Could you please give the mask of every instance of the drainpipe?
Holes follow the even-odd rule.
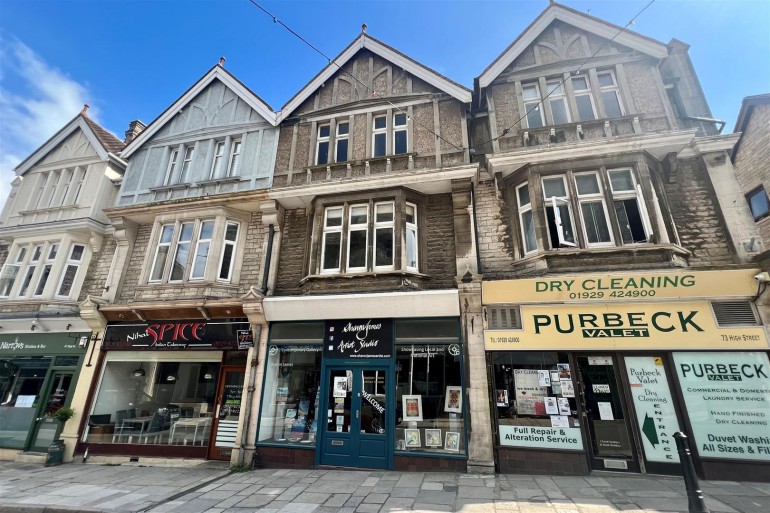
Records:
[[[263,270],[262,285],[263,285],[261,290],[263,294],[267,294],[269,288],[268,281],[272,259],[273,240],[275,235],[275,228],[273,224],[269,224],[268,232],[269,230],[265,264]]]

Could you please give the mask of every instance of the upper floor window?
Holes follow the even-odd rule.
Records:
[[[403,253],[406,259],[403,267],[416,272],[419,268],[417,208],[415,204],[392,200],[340,206],[330,206],[325,208],[321,240],[320,270],[322,274],[394,270],[396,263],[396,240],[403,240],[405,245]],[[402,223],[396,223],[397,208],[403,211]]]
[[[572,87],[574,92],[575,102],[577,109],[577,121],[586,121],[595,120],[597,117],[590,85],[589,77],[586,75],[576,76],[571,78]]]
[[[171,152],[165,177],[164,184],[167,185],[172,183],[173,174],[176,167],[179,154],[179,149],[174,147]]]
[[[238,241],[240,223],[222,218],[204,219],[182,220],[167,224],[159,224],[149,266],[148,283],[166,282],[171,283],[209,279],[230,282],[232,279]],[[220,256],[218,269],[208,265],[218,250]]]
[[[337,124],[336,133],[336,145],[335,158],[336,162],[344,162],[348,161],[349,135],[349,122],[341,122]]]
[[[624,115],[620,100],[619,90],[614,72],[610,71],[598,72],[598,78],[602,103],[604,107],[606,117],[612,118]]]
[[[548,100],[554,124],[561,124],[570,123],[571,121],[569,110],[562,80],[547,80]]]
[[[541,97],[538,83],[522,84],[522,93],[527,122],[527,126],[530,128],[536,128],[543,127],[545,123],[540,105]]]
[[[241,154],[241,149],[242,143],[240,139],[237,139],[232,141],[228,170],[228,177],[238,176],[239,167]]]
[[[392,139],[392,155],[404,154],[408,152],[409,145],[408,138],[408,125],[409,119],[406,113],[399,112],[393,112],[389,123],[387,115],[378,115],[373,118],[372,137],[372,157],[382,157],[387,155],[388,149],[388,138]]]
[[[225,141],[216,142],[213,155],[212,166],[210,172],[210,178],[213,179],[221,176],[223,166],[225,146]]]
[[[319,165],[325,164],[329,162],[329,151],[330,129],[330,125],[327,124],[318,126],[317,142],[316,155],[316,164]]]
[[[763,186],[761,185],[752,191],[746,196],[754,219],[756,221],[768,216],[770,213],[770,203],[766,192]]]
[[[641,188],[630,168],[603,171],[592,171],[542,176],[542,200],[531,197],[529,183],[519,184],[515,189],[521,245],[524,255],[538,250],[538,242],[535,229],[535,208],[542,208],[544,216],[550,248],[615,246],[618,239],[625,245],[650,241],[652,228]],[[605,183],[609,184],[609,190],[605,190]]]
[[[194,146],[189,146],[185,148],[185,153],[182,165],[180,176],[180,182],[185,183],[189,181],[189,175],[194,153]]]
[[[15,257],[3,266],[0,276],[0,297],[30,298],[40,298],[54,295],[59,299],[69,299],[73,294],[79,270],[84,260],[86,248],[84,244],[70,244],[66,260],[60,269],[61,277],[54,289],[47,289],[50,276],[56,264],[56,259],[59,254],[59,242],[54,243],[38,243],[19,245],[15,251]]]

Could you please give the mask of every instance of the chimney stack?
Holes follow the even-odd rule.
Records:
[[[128,144],[136,138],[146,127],[144,123],[139,120],[134,120],[129,123],[128,130],[125,131],[125,138],[124,140],[125,144]]]

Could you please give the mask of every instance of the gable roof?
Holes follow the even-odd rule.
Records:
[[[392,47],[362,32],[359,36],[350,43],[337,57],[324,68],[287,102],[282,108],[278,115],[279,122],[283,121],[315,91],[336,73],[362,49],[366,49],[388,61],[464,103],[469,103],[471,99],[471,90],[429,68]]]
[[[485,88],[501,74],[553,21],[557,20],[607,39],[612,39],[619,44],[660,59],[668,55],[666,45],[656,40],[640,34],[626,30],[619,26],[560,4],[552,3],[480,74],[477,80],[480,88]]]
[[[117,153],[126,146],[121,140],[88,117],[88,115],[81,112],[51,137],[29,156],[16,166],[14,170],[17,176],[21,176],[43,158],[77,129],[82,130],[89,142],[102,160],[107,160],[111,157],[117,158]]]
[[[154,120],[135,138],[127,145],[121,154],[122,158],[127,158],[138,149],[150,138],[167,123],[183,108],[189,103],[202,91],[215,80],[219,80],[227,87],[233,91],[261,116],[273,126],[277,125],[276,114],[270,106],[221,65],[217,64],[187,90],[171,105],[167,108]]]
[[[748,96],[743,99],[733,132],[743,132],[755,106],[765,104],[770,104],[770,93],[760,94],[761,95]]]

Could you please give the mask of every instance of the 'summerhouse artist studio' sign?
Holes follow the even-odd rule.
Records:
[[[324,342],[324,358],[391,358],[393,354],[393,319],[358,319],[356,320],[335,320],[327,321]]]

